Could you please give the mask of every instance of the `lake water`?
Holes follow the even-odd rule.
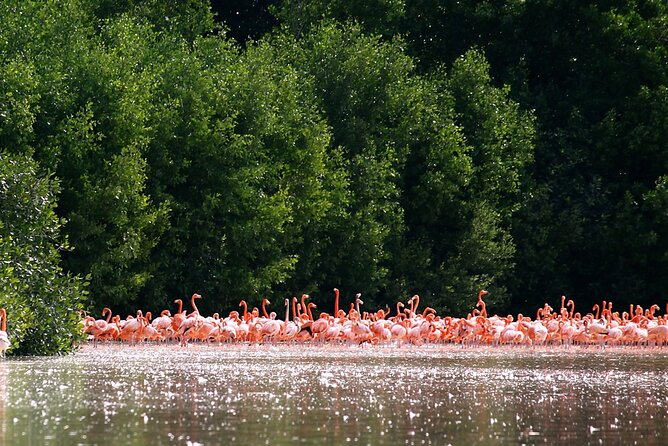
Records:
[[[303,444],[410,445],[587,444],[654,445],[668,444],[668,349],[640,350],[581,348],[568,349],[419,347],[284,346],[134,346],[87,347],[67,357],[12,359],[0,361],[0,445],[288,445]]]

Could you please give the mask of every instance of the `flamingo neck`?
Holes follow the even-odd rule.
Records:
[[[397,316],[403,315],[402,311],[399,308],[404,306],[402,302],[397,302],[396,310],[397,312]]]
[[[191,305],[193,308],[193,313],[198,314],[199,314],[199,311],[195,303],[195,299],[202,297],[200,295],[195,293],[191,297]]]
[[[301,310],[303,313],[301,314],[308,314],[308,311],[307,306],[305,301],[309,296],[306,294],[302,294],[301,299]]]
[[[597,319],[599,318],[600,308],[598,304],[595,304],[593,308],[591,309],[595,310],[595,319]]]
[[[268,319],[269,319],[269,316],[266,309],[266,304],[268,303],[267,299],[263,299],[262,304],[262,312],[264,317]]]
[[[417,294],[413,296],[413,305],[411,309],[411,312],[415,315],[418,309],[420,301],[420,298]]]
[[[338,289],[336,288],[334,288],[335,297],[334,308],[334,315],[337,315],[339,311],[339,305],[340,293]]]

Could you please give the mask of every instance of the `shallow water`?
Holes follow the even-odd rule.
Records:
[[[0,361],[0,444],[17,445],[241,445],[346,444],[379,445],[614,444],[668,444],[668,350],[552,349],[509,348],[493,349],[422,346],[418,348],[303,346],[192,346],[182,348],[174,346],[123,346],[87,347],[68,357],[16,359]]]

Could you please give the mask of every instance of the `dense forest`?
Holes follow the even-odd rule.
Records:
[[[445,2],[433,0],[248,0],[237,2],[142,0],[8,0],[0,5],[0,307],[7,307],[14,354],[69,352],[79,339],[80,311],[98,312],[106,305],[119,312],[170,308],[174,299],[201,293],[203,311],[230,311],[244,298],[251,304],[308,293],[322,310],[331,307],[333,286],[349,301],[358,291],[372,308],[417,295],[440,312],[461,315],[473,307],[477,290],[487,288],[490,312],[528,311],[566,295],[584,308],[605,298],[618,305],[664,303],[668,284],[668,3],[662,0],[500,0]]]

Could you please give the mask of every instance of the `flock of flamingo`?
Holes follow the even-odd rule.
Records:
[[[150,312],[140,311],[123,319],[106,307],[102,313],[103,319],[86,316],[82,322],[83,330],[95,344],[99,341],[124,341],[133,344],[148,341],[160,342],[171,341],[183,346],[193,342],[222,343],[240,342],[251,343],[277,342],[375,344],[402,344],[447,343],[467,345],[584,345],[656,346],[668,345],[668,303],[664,315],[655,315],[661,307],[654,305],[647,309],[634,305],[621,314],[612,311],[612,303],[604,301],[592,308],[593,313],[582,314],[574,312],[575,303],[562,295],[560,311],[554,311],[547,303],[537,310],[535,319],[522,315],[488,316],[483,298],[488,292],[480,290],[474,310],[465,317],[439,316],[434,309],[427,307],[418,312],[420,298],[416,295],[408,299],[407,306],[397,301],[395,315],[388,307],[372,312],[361,311],[359,306],[363,304],[359,293],[347,312],[339,308],[339,289],[334,289],[334,314],[321,313],[317,319],[313,317],[314,303],[307,303],[309,295],[285,300],[285,320],[278,319],[275,312],[267,313],[268,299],[263,299],[261,309],[255,308],[249,311],[246,301],[240,301],[241,312],[232,310],[226,318],[216,313],[208,317],[201,315],[196,305],[199,294],[193,294],[191,300],[192,312],[184,311],[182,299],[174,300],[179,309],[172,315],[169,310],[163,310],[159,316],[153,319]]]

